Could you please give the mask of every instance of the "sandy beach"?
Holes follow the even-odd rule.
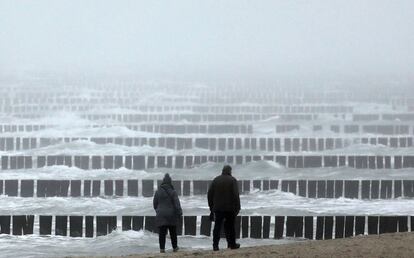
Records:
[[[394,234],[385,234],[378,236],[360,236],[352,238],[320,241],[306,241],[293,244],[264,246],[242,248],[238,250],[230,250],[224,249],[217,252],[202,250],[182,251],[175,253],[168,249],[166,254],[155,253],[138,255],[120,256],[119,257],[137,258],[173,257],[248,257],[254,258],[259,257],[264,258],[269,257],[365,257],[413,257],[414,249],[414,234],[410,233],[396,233]]]

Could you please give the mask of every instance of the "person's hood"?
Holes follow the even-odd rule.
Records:
[[[161,187],[164,189],[169,191],[174,190],[174,188],[172,184],[172,180],[168,173],[166,173],[160,186]]]
[[[223,167],[222,171],[222,175],[229,175],[231,176],[232,169],[231,166],[227,165]]]
[[[172,185],[172,180],[169,174],[167,173],[166,173],[163,179],[162,184]]]
[[[222,175],[227,175],[231,176],[231,171],[224,170],[223,172],[222,170]]]

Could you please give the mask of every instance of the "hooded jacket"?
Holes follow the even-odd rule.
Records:
[[[231,171],[223,170],[222,174],[214,179],[210,185],[208,192],[208,202],[210,210],[214,212],[233,212],[237,214],[240,210],[240,200],[237,180],[231,175]]]
[[[164,226],[173,226],[177,225],[179,219],[182,214],[182,210],[178,196],[172,185],[172,181],[170,175],[166,174],[160,186],[154,194],[153,203],[154,210],[156,211],[156,219],[155,219],[157,227]]]

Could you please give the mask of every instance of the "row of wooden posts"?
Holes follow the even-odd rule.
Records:
[[[124,156],[118,155],[113,156],[109,155],[100,156],[78,155],[74,156],[64,155],[38,156],[7,156],[3,155],[1,158],[1,170],[14,169],[27,169],[40,168],[48,166],[62,165],[70,167],[75,167],[86,170],[93,169],[118,169],[123,167],[128,169],[137,170],[160,168],[172,168],[179,169],[192,168],[209,162],[239,165],[262,160],[275,162],[287,168],[322,168],[345,167],[360,169],[391,169],[414,168],[414,155],[403,156],[399,155],[391,156],[345,155],[194,155],[161,156],[145,155]]]
[[[197,138],[185,137],[107,137],[60,137],[56,138],[38,137],[0,137],[0,151],[15,151],[33,149],[45,147],[63,143],[68,143],[81,140],[93,142],[97,144],[111,144],[122,145],[130,147],[146,146],[179,150],[198,148],[214,151],[255,150],[259,151],[278,152],[320,151],[345,148],[353,144],[367,144],[388,146],[394,148],[406,148],[413,147],[413,136],[408,137],[366,137],[332,138],[286,138],[274,137],[270,138],[258,137],[239,137],[233,138],[201,137]]]
[[[164,124],[145,124],[119,123],[109,122],[104,125],[100,124],[95,124],[85,125],[89,128],[96,128],[117,127],[122,126],[134,131],[140,131],[160,133],[171,134],[229,134],[252,135],[254,126],[248,123],[240,124],[206,123],[180,124],[176,123]],[[414,126],[411,124],[369,124],[353,123],[338,125],[339,124],[327,125],[322,125],[315,121],[312,126],[312,132],[318,132],[324,130],[329,130],[334,133],[356,134],[363,133],[367,133],[381,135],[414,135]],[[53,128],[58,126],[51,124],[46,125],[44,124],[0,124],[0,133],[31,132]],[[277,124],[275,128],[275,133],[284,133],[302,129],[301,125],[290,122],[290,124]],[[36,116],[42,117],[43,115],[40,114]],[[26,115],[30,117],[34,115]],[[283,122],[287,123],[288,121]]]
[[[366,234],[371,235],[400,232],[411,232],[413,228],[414,217],[410,216],[353,216],[348,215],[344,216],[238,216],[235,222],[236,238],[251,238],[264,239],[271,238],[280,239],[287,237],[314,239],[318,240],[349,237]],[[144,230],[157,233],[158,229],[155,222],[155,216],[67,216],[55,215],[2,215],[0,219],[0,234],[25,235],[29,234],[52,235],[76,237],[97,237],[109,234],[118,228],[119,223],[121,223],[120,229],[137,231]],[[209,220],[209,216],[184,216],[179,221],[177,228],[178,235],[184,235],[195,236],[200,235],[211,236],[213,223]],[[38,225],[35,232],[35,224]]]
[[[278,190],[295,194],[302,197],[313,198],[333,198],[372,199],[414,198],[414,180],[238,180],[238,186],[240,194],[247,194],[254,191],[261,191]],[[124,196],[133,197],[152,197],[155,191],[161,183],[161,180],[143,179],[142,180],[134,179],[122,180],[124,179],[90,180],[86,179],[82,180],[16,180],[0,180],[0,195],[6,195],[10,197],[120,197]],[[178,195],[183,196],[206,195],[211,180],[173,180],[172,183]]]
[[[186,124],[181,123],[171,124],[173,123],[165,124],[166,123],[158,124],[123,124],[109,123],[104,125],[96,124],[90,125],[86,127],[94,128],[117,127],[122,126],[134,131],[140,131],[156,133],[173,134],[253,134],[253,125],[244,123],[243,124],[237,123],[208,123]],[[18,132],[29,132],[42,130],[56,127],[56,125],[12,125],[8,124],[6,125],[0,125],[0,133],[5,132],[9,133]],[[21,118],[28,118],[33,115],[22,115]],[[38,115],[39,117],[43,117],[43,115]]]

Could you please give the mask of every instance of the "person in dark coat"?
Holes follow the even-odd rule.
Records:
[[[177,194],[173,187],[171,178],[167,172],[164,177],[162,182],[160,186],[157,190],[154,195],[153,202],[153,206],[156,212],[156,224],[159,229],[159,240],[160,252],[163,253],[165,252],[165,246],[167,230],[169,231],[172,245],[174,252],[178,251],[177,238],[176,226],[179,220],[182,215],[182,211],[179,199]]]
[[[219,248],[220,233],[223,220],[224,222],[224,226],[228,247],[232,249],[236,249],[240,247],[240,244],[236,243],[235,236],[235,219],[240,210],[240,200],[237,180],[231,174],[232,170],[231,166],[227,165],[222,168],[222,174],[214,179],[210,185],[208,192],[208,202],[211,213],[210,218],[214,219],[215,223],[213,233],[213,250],[218,252]]]

